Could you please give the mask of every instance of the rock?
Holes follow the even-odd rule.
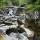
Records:
[[[19,27],[15,28],[10,28],[6,30],[6,34],[10,35],[11,32],[17,33],[21,33],[25,32],[25,30]]]
[[[25,21],[25,16],[20,14],[25,12],[23,11],[25,10],[18,8],[18,11],[17,8],[8,8],[8,10],[4,10],[4,13],[0,15],[0,30],[3,30],[3,32],[7,33],[4,35],[2,35],[4,39],[5,37],[5,40],[29,40],[28,37],[32,37],[33,35],[32,31],[28,29],[21,25],[24,25]]]
[[[34,11],[36,12],[27,13],[26,16],[27,19],[39,19],[39,15],[38,11]]]

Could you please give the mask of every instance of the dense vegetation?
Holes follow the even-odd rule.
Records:
[[[40,0],[0,0],[0,8],[2,8],[6,6],[13,6],[14,5],[19,6],[23,6],[29,11],[31,11],[40,10]]]

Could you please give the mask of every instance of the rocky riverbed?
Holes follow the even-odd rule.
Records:
[[[27,28],[25,28],[24,23],[25,23],[25,17],[24,14],[23,15],[20,14],[19,16],[18,15],[13,15],[15,13],[15,14],[17,13],[17,14],[22,12],[25,13],[23,11],[20,12],[21,9],[19,10],[19,7],[18,10],[16,9],[16,11],[15,10],[13,11],[14,10],[9,8],[9,11],[6,10],[6,11],[5,10],[3,14],[1,14],[1,12],[0,12],[0,40],[33,40],[34,32],[31,30]],[[13,12],[15,12],[13,13]],[[19,11],[18,10],[19,10]],[[17,11],[17,12],[16,11]],[[5,14],[4,14],[5,13]]]

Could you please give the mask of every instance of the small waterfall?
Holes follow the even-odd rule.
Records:
[[[5,16],[2,23],[4,23],[6,25],[2,26],[3,29],[0,29],[5,31],[5,34],[2,35],[3,39],[0,39],[0,40],[3,40],[4,39],[4,40],[29,40],[28,37],[31,37],[31,34],[33,34],[31,30],[28,29],[22,28],[23,26],[19,27],[19,28],[17,28],[20,25],[24,24],[24,21],[25,21],[25,16],[24,15],[20,15],[20,13],[24,13],[23,9],[20,9],[20,8],[8,8],[9,9],[4,11],[4,15],[3,16],[5,15]],[[12,25],[9,25],[10,23],[14,23]],[[9,31],[6,33],[7,28]],[[12,18],[17,17],[15,19]],[[7,33],[11,33],[8,35]],[[14,26],[14,24],[17,24]],[[11,28],[11,30],[8,29]],[[17,13],[18,15],[16,15]],[[15,20],[17,18],[17,20]],[[5,21],[7,21],[5,22]],[[15,26],[17,26],[15,27]],[[26,30],[24,31],[24,30]],[[10,32],[10,31],[12,31]],[[21,11],[22,10],[22,11]],[[9,16],[10,16],[10,17]],[[11,17],[12,16],[12,17]],[[6,18],[7,17],[7,18]],[[19,20],[19,21],[18,21]],[[3,28],[4,27],[4,28]],[[16,29],[15,28],[16,28]],[[2,33],[3,33],[3,32]]]

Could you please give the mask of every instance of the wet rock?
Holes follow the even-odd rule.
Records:
[[[6,34],[10,35],[11,32],[16,33],[21,33],[25,32],[25,30],[21,28],[10,28],[6,30]]]
[[[14,25],[12,23],[8,22],[1,22],[4,23],[6,25]]]
[[[11,32],[17,33],[18,32],[17,29],[13,28],[9,29],[7,29],[6,32],[6,34],[10,35]]]
[[[31,12],[26,14],[26,18],[29,19],[39,19],[39,12],[37,11],[33,12]]]

